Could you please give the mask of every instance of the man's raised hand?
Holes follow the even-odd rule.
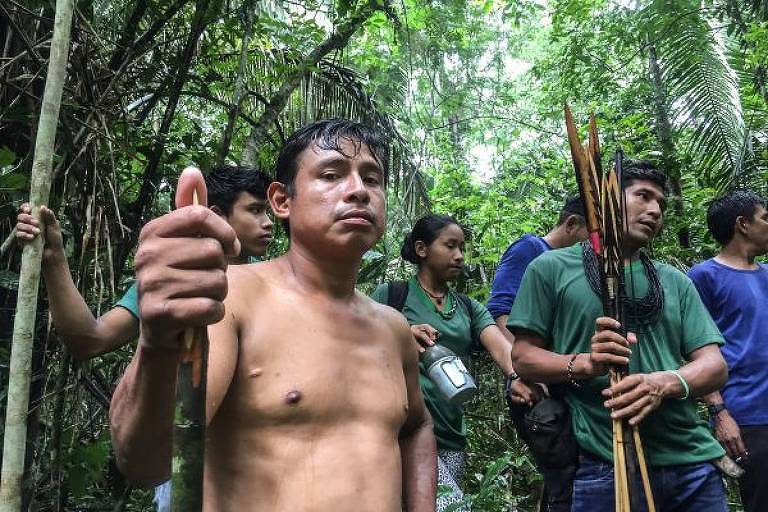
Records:
[[[43,256],[46,259],[58,254],[63,255],[63,239],[59,223],[53,211],[45,206],[40,206],[40,216],[44,226],[45,246]],[[31,242],[41,231],[40,222],[31,215],[31,206],[27,203],[23,203],[20,207],[16,227],[16,241],[21,245]]]
[[[596,321],[596,330],[591,340],[591,351],[589,355],[589,375],[604,375],[612,365],[621,366],[628,366],[631,353],[630,346],[636,342],[636,336],[631,332],[625,337],[615,331],[621,327],[618,321],[609,317],[599,317]]]
[[[186,328],[217,323],[224,315],[223,301],[227,292],[227,280],[226,275],[227,257],[239,254],[240,244],[232,227],[219,216],[203,205],[206,199],[204,182],[199,170],[187,168],[180,178],[177,193],[177,210],[149,222],[142,230],[135,260],[141,318],[142,342],[148,348],[180,350],[178,335]],[[196,189],[201,205],[192,205],[192,190]]]

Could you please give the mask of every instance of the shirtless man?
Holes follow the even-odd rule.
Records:
[[[206,511],[353,511],[400,512],[403,499],[409,512],[434,511],[436,458],[432,427],[419,390],[417,356],[405,318],[353,290],[362,256],[382,235],[384,228],[386,147],[369,128],[345,120],[319,121],[298,131],[285,144],[277,163],[277,182],[270,184],[268,195],[274,215],[290,226],[290,250],[275,261],[226,269],[226,254],[237,253],[239,244],[231,227],[204,207],[185,207],[153,221],[144,228],[136,260],[142,314],[139,347],[114,395],[111,411],[112,437],[119,467],[132,480],[141,484],[156,484],[169,476],[176,374],[179,358],[178,336],[186,327],[208,324],[210,344],[207,405],[208,420],[204,498]]]

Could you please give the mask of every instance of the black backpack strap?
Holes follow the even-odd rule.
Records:
[[[456,294],[459,300],[465,309],[466,312],[471,322],[472,318],[472,312],[471,299],[465,294],[456,292]]]
[[[401,312],[405,304],[408,295],[409,287],[407,281],[393,281],[388,283],[387,298],[387,305]]]

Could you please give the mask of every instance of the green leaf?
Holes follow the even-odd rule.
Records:
[[[15,153],[7,147],[3,146],[4,147],[0,147],[0,168],[5,167],[11,165],[15,163],[17,158]]]

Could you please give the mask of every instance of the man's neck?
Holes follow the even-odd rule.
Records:
[[[354,295],[360,265],[361,257],[355,261],[338,259],[316,254],[297,244],[292,241],[288,252],[280,259],[288,268],[289,273],[295,278],[299,287],[308,292],[317,292],[341,299],[348,298]]]
[[[553,249],[561,249],[570,245],[571,245],[571,239],[565,229],[565,224],[553,227],[552,230],[541,238],[543,240]]]
[[[733,240],[725,246],[721,250],[715,258],[716,261],[729,267],[746,270],[753,270],[759,268],[754,259],[759,255],[751,250],[749,244],[739,240]]]
[[[565,247],[567,243],[565,239],[565,235],[561,229],[559,229],[563,226],[557,226],[544,236],[541,238],[553,249],[559,249]]]
[[[642,248],[642,246],[636,246],[629,244],[625,243],[623,247],[624,261],[625,264],[630,264],[632,261],[636,261],[640,256],[640,251]]]

